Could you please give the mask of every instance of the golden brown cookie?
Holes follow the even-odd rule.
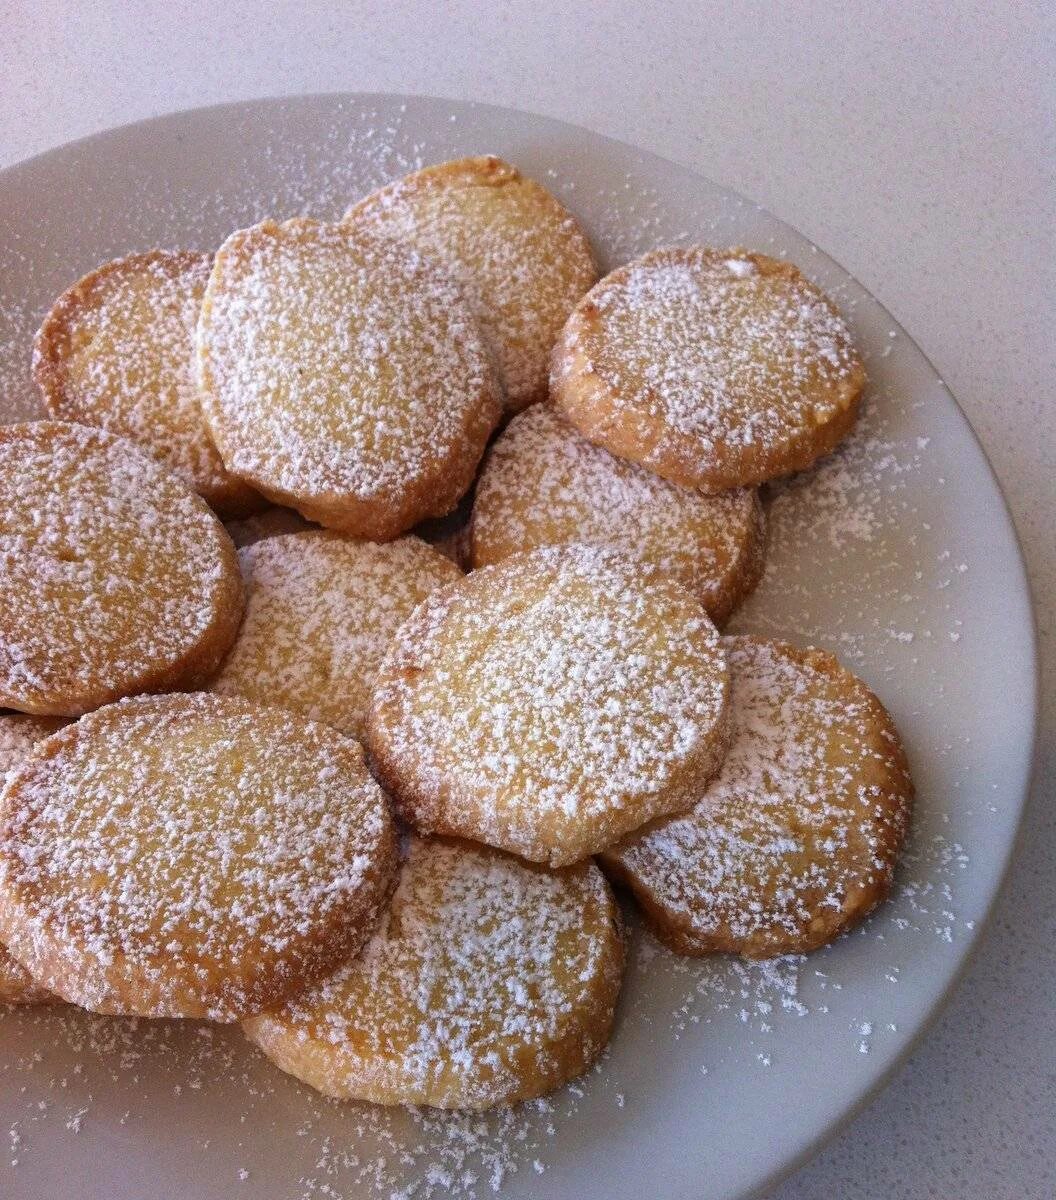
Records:
[[[234,516],[260,506],[260,497],[226,470],[208,432],[194,382],[194,337],[200,306],[213,261],[210,254],[156,250],[111,261],[89,273],[60,296],[44,320],[35,340],[33,370],[49,413],[57,419],[97,426],[129,439],[180,476],[224,516]]]
[[[638,561],[595,548],[576,546],[540,550],[512,557],[433,593],[399,630],[380,670],[365,734],[375,768],[405,817],[421,831],[468,837],[553,866],[564,866],[597,852],[652,818],[690,807],[726,750],[728,673],[716,630],[693,595],[670,577],[650,576]]]
[[[354,735],[360,732],[379,665],[396,630],[433,589],[462,577],[459,568],[417,537],[404,537],[389,543],[358,542],[336,533],[321,530],[267,538],[239,552],[247,593],[246,613],[235,644],[209,689],[216,693],[241,696],[254,702],[282,704]]]
[[[385,1104],[420,1104],[443,1108],[480,1109],[541,1096],[585,1071],[607,1043],[622,974],[623,951],[618,908],[601,872],[589,861],[554,873],[488,848],[454,840],[413,838],[390,908],[363,953],[326,982],[290,1001],[284,1009],[246,1021],[246,1032],[277,1065],[327,1094]]]
[[[721,769],[691,812],[659,822],[602,854],[603,865],[617,879],[629,885],[660,938],[679,953],[695,955],[718,951],[758,958],[810,951],[828,942],[865,917],[887,895],[909,819],[913,790],[903,749],[889,715],[877,698],[830,654],[750,637],[726,638],[732,682],[733,740]]]
[[[37,981],[67,999],[100,1013],[237,1020],[277,1003],[323,976],[357,951],[370,932],[396,869],[396,840],[385,797],[367,771],[359,744],[336,731],[283,710],[200,694],[135,698],[99,710],[53,736],[9,777],[0,815],[0,938]]]
[[[581,301],[566,324],[552,357],[551,396],[556,405],[589,440],[678,484],[711,492],[760,482],[807,467],[834,448],[853,426],[865,375],[846,326],[831,302],[791,264],[745,251],[694,247],[656,250],[610,273]]]
[[[26,759],[36,744],[68,723],[64,718],[35,716],[19,713],[0,713],[0,793],[6,775]],[[54,1002],[58,998],[36,983],[25,969],[11,957],[4,946],[0,943],[0,1003],[21,1004]]]
[[[482,452],[501,411],[499,384],[476,322],[455,285],[411,247],[349,228],[298,218],[279,225],[270,220],[231,235],[217,253],[198,325],[198,379],[203,409],[226,467],[274,501],[328,527],[377,540],[392,538],[423,519],[450,511],[471,483]]]
[[[573,216],[547,189],[522,175],[514,166],[491,155],[457,160],[431,166],[385,186],[356,204],[345,217],[347,223],[404,240],[444,265],[458,281],[471,304],[502,375],[507,412],[515,412],[546,396],[549,354],[570,311],[597,279],[597,269],[589,242]]]
[[[77,715],[130,693],[194,687],[210,676],[233,641],[242,612],[242,589],[234,546],[210,508],[177,477],[127,441],[87,426],[44,421],[0,428],[0,704],[36,714]]]
[[[763,571],[765,534],[762,507],[754,489],[737,489],[711,496],[670,482],[591,443],[548,405],[537,405],[516,417],[489,450],[476,490],[469,538],[471,564],[475,569],[540,546],[579,543],[611,547],[631,554],[655,568],[674,575],[699,597],[712,619],[721,624],[754,588]]]

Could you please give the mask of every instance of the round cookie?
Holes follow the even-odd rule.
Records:
[[[296,218],[280,225],[270,220],[231,235],[218,252],[204,298],[197,333],[199,391],[211,432],[228,469],[274,501],[326,526],[378,541],[394,537],[424,518],[446,514],[469,487],[491,431],[501,413],[499,384],[478,327],[458,288],[411,247],[349,228]]]
[[[157,250],[108,262],[82,278],[58,298],[38,332],[34,346],[33,371],[49,413],[57,419],[97,426],[129,439],[179,475],[224,516],[235,516],[261,506],[260,497],[226,470],[208,432],[194,382],[194,337],[200,306],[213,261],[210,254]]]
[[[597,279],[597,268],[588,240],[572,215],[546,188],[523,176],[514,166],[492,155],[458,160],[427,167],[378,190],[348,210],[346,223],[403,239],[444,265],[457,279],[470,302],[501,372],[507,412],[515,412],[546,397],[549,354],[572,308]]]
[[[728,673],[716,630],[696,599],[677,580],[648,573],[637,561],[594,547],[545,548],[510,558],[433,593],[398,631],[380,670],[365,733],[374,768],[406,818],[421,831],[469,837],[557,868],[597,852],[648,820],[690,807],[726,750]]]
[[[538,1097],[584,1072],[607,1043],[622,975],[623,950],[618,907],[600,871],[590,862],[551,872],[486,847],[453,840],[413,838],[389,911],[362,954],[325,983],[293,999],[283,1010],[247,1020],[246,1032],[277,1065],[330,1096],[390,1104],[428,1105],[441,1108],[479,1109]]]
[[[420,539],[408,536],[385,544],[354,541],[334,532],[311,531],[268,538],[239,552],[247,593],[246,613],[235,644],[209,688],[216,693],[241,696],[254,702],[282,704],[352,734],[360,733],[378,668],[395,632],[416,607],[433,589],[462,577],[458,567]]]
[[[23,762],[29,755],[34,745],[67,724],[64,719],[55,717],[41,717],[18,713],[0,713],[0,792],[6,775]],[[0,1004],[24,1004],[53,1002],[57,998],[36,983],[27,971],[7,952],[6,947],[0,944]]]
[[[200,694],[131,699],[99,710],[50,738],[8,781],[0,822],[0,939],[40,983],[71,1001],[100,1013],[235,1020],[259,1012],[330,972],[363,945],[389,889],[396,863],[396,837],[385,797],[367,771],[360,745],[331,729],[281,709]]]
[[[765,535],[762,506],[754,489],[735,489],[710,497],[668,481],[589,442],[548,405],[537,405],[516,417],[490,448],[476,488],[470,535],[470,561],[474,569],[539,546],[581,543],[617,548],[679,578],[699,598],[714,621],[722,624],[755,587],[763,571]]]
[[[602,854],[603,866],[617,879],[629,885],[659,937],[673,949],[689,956],[722,951],[754,958],[808,952],[828,942],[866,916],[887,895],[909,820],[913,790],[903,749],[888,713],[866,686],[827,653],[749,637],[726,638],[732,681],[732,742],[724,764],[690,813],[660,822]]]
[[[130,693],[195,687],[212,673],[233,641],[242,612],[242,589],[234,546],[210,508],[177,477],[121,438],[81,425],[44,421],[0,428],[0,704],[32,713],[75,716]]]
[[[834,448],[853,426],[866,376],[845,324],[829,300],[791,264],[744,251],[693,247],[656,250],[610,273],[584,298],[568,320],[552,357],[551,398],[589,440],[678,484],[711,492],[760,482],[807,467]]]

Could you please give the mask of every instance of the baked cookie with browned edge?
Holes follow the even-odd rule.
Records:
[[[597,268],[588,240],[573,215],[547,190],[507,162],[491,155],[466,158],[429,166],[381,188],[351,208],[345,222],[403,240],[444,265],[458,281],[471,304],[501,373],[507,413],[516,412],[546,396],[549,354],[570,311],[597,279]]]
[[[764,567],[765,528],[762,507],[755,489],[735,489],[712,496],[672,483],[591,443],[548,405],[537,405],[514,418],[490,449],[476,487],[469,537],[471,566],[477,568],[539,546],[581,543],[616,548],[680,579],[699,598],[713,620],[721,625],[756,586]]]
[[[362,946],[388,893],[396,864],[396,836],[385,797],[368,772],[359,743],[283,709],[255,706],[237,699],[200,695],[133,698],[104,708],[55,734],[9,776],[0,813],[0,940],[40,984],[73,1002],[100,1013],[234,1021],[277,1004],[335,969]]]
[[[624,965],[618,908],[601,872],[589,861],[554,873],[489,848],[453,840],[412,838],[392,903],[364,951],[327,981],[292,999],[284,1008],[247,1020],[246,1032],[277,1065],[330,1096],[444,1108],[479,1109],[538,1097],[586,1071],[608,1040]]]
[[[407,820],[422,831],[471,838],[556,867],[573,863],[604,848],[651,819],[690,807],[726,751],[728,673],[716,629],[695,597],[674,579],[650,572],[636,560],[590,546],[546,548],[508,558],[430,594],[398,631],[379,672],[365,734],[375,770]]]
[[[203,302],[197,333],[199,390],[207,422],[227,468],[276,503],[294,508],[310,521],[377,541],[395,537],[421,520],[449,513],[470,485],[489,436],[501,413],[500,386],[477,322],[455,284],[412,246],[352,228],[298,218],[278,224],[271,220],[232,234],[218,251]]]
[[[247,594],[246,613],[237,639],[208,690],[264,703],[282,704],[352,734],[360,733],[378,668],[394,634],[417,605],[439,586],[461,578],[461,571],[448,558],[416,537],[406,536],[389,543],[360,542],[333,532],[320,530],[266,538],[239,552]]]
[[[261,497],[227,471],[212,441],[199,402],[194,377],[194,339],[200,306],[212,265],[212,254],[156,250],[107,262],[80,279],[59,297],[43,321],[34,344],[33,371],[49,413],[56,419],[97,426],[131,440],[181,477],[224,517],[236,517],[262,505]]]
[[[577,306],[565,326],[552,357],[551,396],[555,404],[589,440],[672,481],[709,492],[755,484],[805,468],[837,445],[854,423],[866,376],[846,326],[830,300],[790,263],[741,250],[721,250],[699,247],[657,249],[605,276]]]
[[[242,613],[243,595],[234,546],[214,513],[183,481],[129,442],[102,430],[62,422],[43,421],[0,428],[0,705],[38,714],[75,716],[128,694],[197,687],[213,673],[233,641]]]
[[[660,938],[678,953],[697,955],[718,951],[758,958],[813,951],[861,920],[887,896],[909,820],[913,791],[905,755],[891,718],[872,692],[828,653],[750,637],[725,638],[732,677],[732,743],[724,763],[691,812],[658,822],[602,854],[603,865],[615,878],[628,884]]]

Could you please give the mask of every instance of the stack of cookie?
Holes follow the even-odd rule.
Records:
[[[827,653],[717,631],[762,576],[766,540],[758,484],[810,466],[852,428],[865,376],[840,314],[792,265],[740,250],[660,249],[600,279],[584,232],[554,196],[497,158],[476,158],[425,169],[364,199],[339,224],[271,220],[232,234],[215,255],[154,251],[101,266],[61,296],[39,330],[33,364],[50,419],[0,429],[0,705],[0,772],[6,772],[0,829],[0,999],[69,1001],[101,1013],[237,1021],[279,1066],[334,1096],[474,1109],[540,1095],[586,1069],[608,1041],[622,977],[624,931],[608,878],[626,886],[661,939],[679,953],[763,956],[809,951],[842,933],[887,895],[913,792],[898,735],[880,702]]]

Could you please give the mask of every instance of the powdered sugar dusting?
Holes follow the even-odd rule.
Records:
[[[843,418],[862,388],[862,369],[845,323],[831,303],[794,268],[764,256],[696,248],[657,250],[608,275],[578,308],[565,331],[554,361],[552,387],[558,405],[575,417],[582,402],[577,388],[602,386],[612,408],[608,423],[643,421],[650,423],[649,461],[661,462],[666,454],[685,454],[684,441],[700,459],[696,469],[753,478],[769,477],[809,461],[809,436],[822,437],[825,426]]]
[[[573,546],[536,550],[473,573],[459,584],[435,592],[399,631],[379,677],[368,734],[370,749],[404,809],[422,829],[462,833],[554,865],[575,861],[656,816],[688,806],[695,787],[709,775],[725,746],[727,672],[715,629],[691,594],[673,581],[652,575],[634,560],[597,548]]]
[[[749,638],[726,639],[732,678],[732,742],[723,764],[691,813],[673,817],[603,856],[662,912],[658,923],[679,949],[733,951],[754,956],[816,948],[868,912],[886,894],[908,822],[912,788],[897,736],[886,714],[869,692],[828,656]]]
[[[478,330],[455,286],[411,250],[386,240],[307,220],[292,220],[280,226],[270,221],[232,235],[218,253],[198,329],[199,383],[210,428],[230,469],[294,501],[311,516],[313,505],[340,515],[343,503],[373,504],[401,515],[411,505],[410,521],[447,511],[467,485],[499,409],[497,384]]]
[[[391,833],[384,797],[366,771],[358,745],[282,711],[201,695],[134,699],[100,710],[57,735],[8,779],[0,860],[0,920],[12,951],[42,983],[93,1009],[154,1015],[203,1015],[227,1021],[283,997],[303,979],[313,979],[360,943],[386,886]]]
[[[517,169],[492,156],[434,166],[391,184],[355,205],[345,220],[404,239],[444,264],[458,279],[500,367],[509,409],[515,411],[545,396],[549,353],[572,307],[598,278],[589,243],[571,214],[541,186],[523,177]]]
[[[66,718],[37,716],[20,713],[0,713],[0,788],[8,773],[23,762],[37,743],[68,724]]]
[[[157,251],[109,262],[74,285],[58,299],[37,335],[33,367],[53,417],[98,426],[131,440],[183,477],[189,485],[211,500],[235,486],[225,470],[205,426],[193,377],[193,345],[199,310],[213,260],[210,254]]]
[[[480,1108],[544,1092],[580,1073],[597,1055],[607,1036],[622,969],[622,950],[614,901],[600,872],[590,863],[553,874],[494,851],[467,843],[412,839],[396,893],[379,929],[358,958],[320,986],[294,999],[282,1011],[247,1022],[247,1032],[281,1065],[331,1094],[349,1094],[385,1102],[425,1103],[443,1107]]]
[[[0,428],[0,687],[9,703],[75,713],[138,689],[185,683],[188,674],[211,671],[233,636],[242,602],[231,543],[204,503],[171,474],[122,439],[82,426],[51,421]]]

